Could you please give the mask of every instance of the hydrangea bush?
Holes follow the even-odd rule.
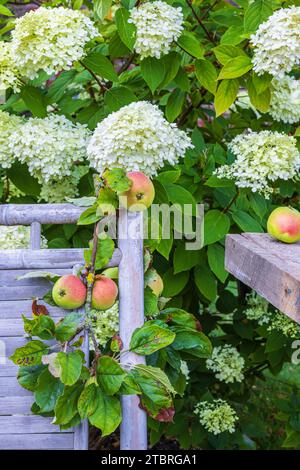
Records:
[[[147,240],[144,245],[151,253],[152,267],[158,270],[164,281],[163,298],[151,304],[150,322],[172,320],[170,328],[177,332],[184,326],[190,332],[182,341],[147,356],[148,365],[162,368],[170,379],[169,390],[176,392],[170,420],[148,418],[151,446],[164,435],[178,441],[181,448],[238,449],[300,448],[299,391],[290,387],[291,377],[285,377],[286,389],[276,395],[276,377],[290,367],[293,341],[300,338],[299,326],[255,294],[246,295],[224,268],[224,243],[227,232],[266,232],[266,220],[273,207],[288,204],[299,209],[299,137],[300,133],[299,72],[299,6],[287,6],[283,1],[260,0],[232,2],[194,1],[116,2],[109,0],[90,2],[79,8],[75,1],[72,8],[58,1],[36,8],[19,18],[1,15],[0,78],[1,103],[0,108],[0,191],[2,203],[62,202],[77,197],[94,196],[93,175],[114,168],[142,171],[153,177],[157,203],[190,204],[203,203],[205,207],[204,247],[193,252],[186,252],[181,240]],[[90,225],[43,227],[48,247],[87,247],[92,235]],[[102,316],[89,318],[97,333],[95,341],[107,354],[118,329],[116,305]],[[193,337],[202,333],[213,344],[211,357],[198,357],[191,346]],[[24,246],[27,238],[16,229],[9,229],[1,235],[3,247]],[[270,414],[261,398],[270,382],[275,404]],[[7,3],[13,15],[19,16],[18,5]],[[176,323],[185,310],[195,317],[184,316],[184,325]],[[267,419],[275,414],[281,432]],[[163,303],[164,313],[158,314]],[[277,413],[281,405],[285,412]]]

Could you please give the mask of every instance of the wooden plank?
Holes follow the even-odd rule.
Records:
[[[10,396],[0,397],[0,415],[6,415],[21,414],[26,415],[31,414],[31,407],[34,401],[33,393],[31,393],[31,396]]]
[[[6,347],[6,357],[8,357],[11,355],[12,355],[16,348],[23,346],[28,343],[28,339],[30,341],[30,339],[31,338],[27,339],[23,337],[7,337],[3,336],[5,337],[1,337],[0,340],[3,341]],[[48,342],[46,341],[45,341],[46,343]]]
[[[122,257],[119,268],[119,306],[120,336],[122,340],[125,354],[121,354],[121,363],[141,364],[145,364],[145,357],[137,355],[128,351],[132,334],[135,329],[142,326],[144,322],[144,273],[143,250],[143,212],[131,213],[121,209],[119,215],[119,222],[118,245],[122,252]],[[122,413],[122,421],[120,429],[120,446],[121,450],[147,450],[147,422],[146,413],[139,406],[139,398],[133,395],[121,397]]]
[[[18,370],[18,366],[17,366],[10,361],[6,361],[8,362],[5,364],[0,363],[0,377],[16,377]]]
[[[39,222],[32,222],[30,226],[30,249],[40,249],[41,247],[41,223]]]
[[[298,323],[300,323],[300,264],[299,260],[300,250],[300,244],[288,245],[274,241],[266,234],[244,234],[242,235],[227,235],[226,240],[225,265],[226,269],[238,279],[256,291],[282,312]]]
[[[6,434],[1,435],[0,442],[0,450],[20,450],[24,449],[29,450],[69,450],[73,449],[74,435],[73,433],[64,433],[38,434]]]
[[[16,319],[21,318],[21,314],[23,314],[27,317],[31,317],[32,305],[32,300],[26,300],[22,301],[1,301],[0,306],[0,318],[9,319],[9,318]],[[46,305],[50,316],[58,318],[65,316],[69,312],[58,307],[50,306],[41,300],[39,300],[39,304]]]
[[[71,249],[55,249],[29,250],[24,249],[14,250],[0,250],[0,270],[15,269],[25,269],[54,270],[58,268],[71,268],[76,264],[84,264],[83,249],[69,248]],[[114,267],[119,265],[120,259],[120,250],[116,249],[110,261],[107,265],[107,267]]]
[[[17,380],[16,376],[14,377],[0,377],[0,397],[14,396],[15,397],[25,397],[27,396],[32,397],[32,392],[20,386]]]
[[[33,278],[17,280],[17,276],[18,277],[33,271],[38,271],[33,269],[29,270],[19,269],[21,270],[10,270],[0,270],[0,286],[12,286],[19,287],[17,286],[40,285],[44,285],[48,284],[50,286],[51,283],[45,279],[41,278]],[[61,276],[65,274],[69,274],[71,269],[56,269],[51,271],[56,274]]]
[[[59,427],[53,424],[52,423],[53,417],[48,418],[48,417],[39,416],[35,415],[25,416],[12,415],[10,416],[0,416],[0,435],[5,434],[22,434],[45,433],[59,433]],[[68,430],[64,430],[60,433],[71,432]],[[0,440],[1,442],[2,437],[1,435]],[[71,431],[73,431],[72,427]]]
[[[22,286],[0,287],[0,300],[25,300],[35,298],[42,297],[48,292],[51,287],[50,282],[48,285],[40,286]],[[0,310],[1,308],[1,302],[0,304]]]
[[[29,225],[34,222],[38,222],[41,224],[75,224],[81,214],[86,208],[77,206],[70,204],[28,204],[24,205],[20,204],[4,204],[0,206],[0,225]]]

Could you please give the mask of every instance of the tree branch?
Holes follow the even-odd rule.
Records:
[[[204,24],[202,20],[198,15],[195,10],[191,2],[191,0],[186,0],[187,5],[188,5],[192,12],[194,16],[198,23],[205,33],[208,39],[215,45],[216,45],[216,43],[213,37],[209,31]]]

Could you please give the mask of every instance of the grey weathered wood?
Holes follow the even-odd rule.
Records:
[[[73,449],[74,433],[62,433],[40,434],[34,433],[36,434],[2,434],[0,438],[0,449],[3,450],[20,450],[24,449],[29,450],[69,450]]]
[[[123,343],[124,350],[128,350],[131,337],[134,330],[144,324],[144,274],[143,251],[143,213],[128,213],[124,210],[120,210],[119,221],[118,246],[122,253],[122,257],[119,267],[119,306],[120,336]],[[121,396],[122,412],[122,421],[120,431],[120,444],[121,450],[143,450],[147,449],[147,430],[146,413],[138,407],[139,399],[137,396]],[[145,364],[145,357],[126,352],[121,355],[121,362],[125,367],[129,364]]]
[[[6,361],[8,362],[5,364],[0,363],[0,377],[16,377],[18,371],[18,367],[10,361]],[[0,339],[1,341],[1,337]]]
[[[60,428],[52,424],[53,418],[49,418],[35,415],[25,416],[12,415],[10,416],[0,416],[0,434],[14,434],[49,433],[58,433]],[[70,430],[64,430],[60,432],[63,433],[70,432]],[[0,437],[1,442],[2,437]]]
[[[26,300],[31,298],[42,297],[49,291],[51,285],[37,286],[25,286],[5,287],[0,287],[0,300]]]
[[[41,247],[41,223],[39,222],[32,222],[30,226],[30,249],[40,249]]]
[[[225,264],[226,269],[238,279],[256,291],[282,312],[298,323],[300,323],[300,243],[290,245],[281,243],[274,240],[267,234],[250,234],[246,233],[241,235],[228,235],[226,239]]]
[[[8,318],[20,319],[22,313],[27,317],[31,316],[31,312],[32,300],[26,300],[22,301],[1,301],[0,308],[0,314],[1,318],[10,319]],[[62,309],[58,307],[54,307],[47,304],[41,300],[39,300],[39,304],[46,305],[50,316],[58,318],[66,316],[67,311]],[[1,335],[1,329],[0,332]]]
[[[15,270],[4,269],[6,270],[0,270],[0,286],[12,286],[16,287],[24,285],[45,285],[49,283],[46,279],[40,278],[34,278],[22,279],[17,281],[16,278],[34,270],[27,270],[23,269]],[[70,269],[58,269],[52,270],[53,273],[61,276],[65,274],[70,274]]]
[[[16,397],[14,396],[10,396],[0,397],[0,415],[4,415],[21,414],[25,415],[30,414],[30,410],[32,405],[34,401],[34,397],[32,393],[31,396],[20,396]]]
[[[52,249],[34,250],[32,251],[24,249],[16,250],[0,250],[0,270],[11,269],[23,269],[52,270],[64,268],[71,268],[76,264],[84,263],[83,249],[77,249]],[[112,258],[106,267],[114,267],[119,265],[120,257],[120,252],[117,248],[114,253]]]
[[[41,224],[75,224],[81,214],[86,208],[77,206],[70,204],[35,204],[31,205],[13,204],[4,204],[0,206],[0,225],[30,225],[34,222],[38,222]]]
[[[17,380],[16,376],[12,377],[0,377],[0,397],[11,396],[17,397],[22,396],[32,396],[32,392],[20,386]]]

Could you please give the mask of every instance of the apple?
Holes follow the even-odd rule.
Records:
[[[144,173],[136,171],[126,173],[128,178],[132,181],[132,185],[129,190],[121,194],[120,202],[123,207],[127,207],[128,210],[132,212],[139,212],[145,210],[150,207],[154,199],[155,193],[154,187],[151,181]]]
[[[115,282],[110,278],[103,275],[96,275],[95,281],[92,292],[92,308],[99,310],[105,310],[111,307],[115,303],[118,292],[118,288]]]
[[[86,287],[80,279],[75,275],[69,274],[71,275],[65,275],[59,278],[55,283],[52,290],[52,296],[55,303],[60,307],[67,309],[76,309],[80,307],[85,303],[86,299],[87,291]]]
[[[296,210],[292,208],[288,207],[279,207],[273,210],[268,219],[267,224],[267,230],[269,234],[274,238],[283,242],[288,243],[294,243],[300,240],[300,213]]]
[[[158,297],[161,295],[164,287],[162,278],[161,277],[154,268],[150,268],[147,272],[145,276],[145,285],[146,287],[150,287],[154,294]]]

